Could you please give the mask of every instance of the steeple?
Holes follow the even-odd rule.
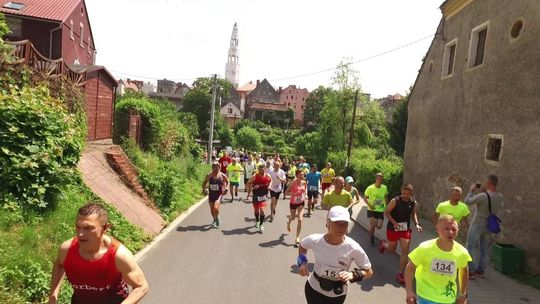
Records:
[[[228,54],[228,60],[226,65],[225,78],[233,84],[238,89],[239,79],[239,49],[238,28],[236,22],[233,27]]]

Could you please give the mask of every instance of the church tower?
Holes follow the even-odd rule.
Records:
[[[228,60],[226,65],[225,78],[233,84],[235,88],[238,88],[239,82],[239,51],[238,28],[236,22],[233,27],[230,43],[230,47],[228,53]]]

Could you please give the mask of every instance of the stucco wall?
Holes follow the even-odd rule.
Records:
[[[408,127],[406,140],[404,177],[406,182],[414,183],[416,197],[422,205],[422,212],[431,217],[436,203],[446,199],[449,187],[455,184],[468,189],[471,183],[484,180],[485,174],[494,173],[500,177],[499,189],[505,196],[508,202],[501,215],[503,222],[503,232],[497,236],[498,241],[514,244],[525,249],[527,270],[536,273],[540,273],[540,244],[536,241],[540,219],[540,124],[540,16],[540,0],[501,0],[496,1],[474,1],[460,12],[448,20],[442,20],[437,34],[425,59],[410,98]],[[468,70],[467,60],[471,30],[488,20],[489,24],[483,65]],[[458,38],[453,76],[441,80],[443,55],[445,44]],[[487,162],[484,157],[489,134],[500,134],[504,136],[501,158],[498,163]],[[520,36],[514,40],[510,39],[510,29],[516,18],[522,18],[524,26]]]

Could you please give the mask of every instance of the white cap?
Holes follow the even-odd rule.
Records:
[[[335,222],[336,221],[343,221],[350,222],[350,215],[347,209],[341,206],[334,206],[329,210],[327,218],[331,221]]]

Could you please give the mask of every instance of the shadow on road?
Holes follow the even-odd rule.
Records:
[[[255,222],[255,218],[246,217],[244,218],[245,222]]]
[[[296,274],[298,274],[298,269],[299,269],[298,265],[294,264],[290,266],[290,272]],[[308,263],[307,265],[310,273],[313,272],[314,267],[314,263]]]
[[[223,234],[228,236],[231,235],[240,235],[245,234],[249,235],[260,234],[260,232],[258,231],[250,231],[251,228],[255,228],[253,226],[249,226],[244,228],[239,228],[231,230],[222,230],[222,232]]]
[[[199,231],[203,232],[212,229],[211,226],[212,225],[207,224],[205,225],[195,225],[183,226],[185,227],[180,226],[176,228],[176,231],[180,232]]]
[[[296,246],[294,244],[290,244],[286,242],[285,241],[285,236],[288,234],[281,234],[278,239],[262,243],[259,244],[260,247],[267,248],[273,248],[277,246],[294,247]]]

